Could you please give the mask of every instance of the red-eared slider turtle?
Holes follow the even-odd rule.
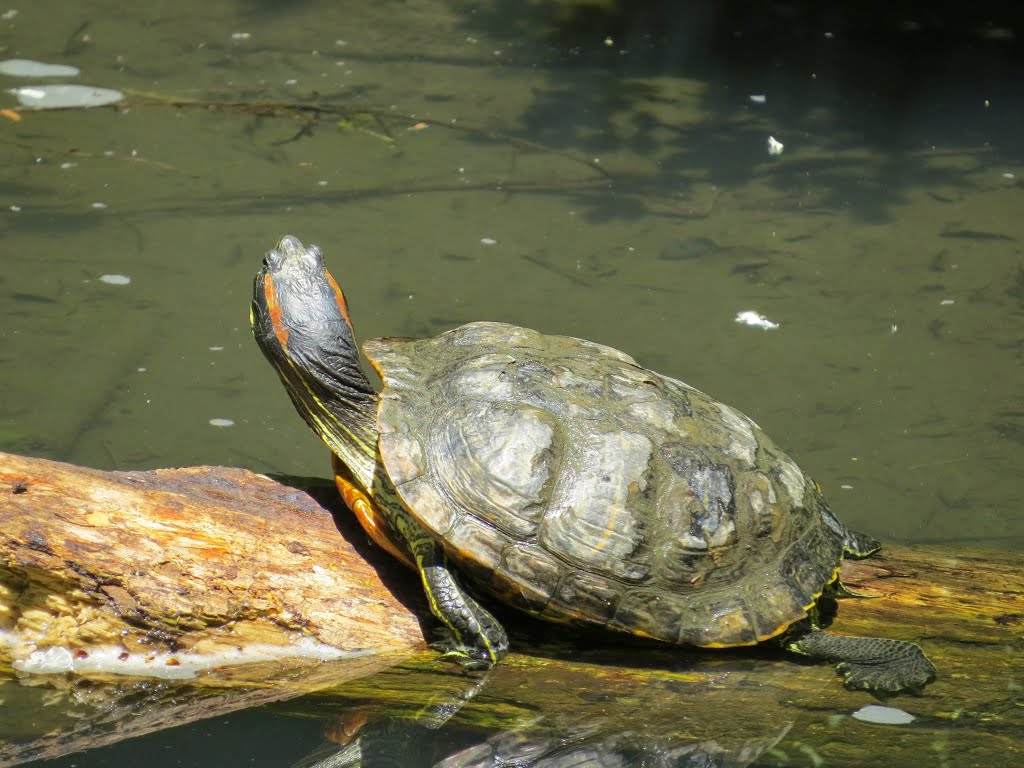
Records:
[[[674,643],[714,648],[750,645],[769,640],[804,656],[837,661],[848,686],[883,693],[920,688],[934,679],[935,669],[917,645],[901,640],[837,635],[824,631],[844,590],[837,576],[843,557],[866,557],[879,548],[873,539],[847,530],[830,511],[816,484],[745,415],[681,382],[644,369],[626,354],[598,344],[494,322],[471,323],[429,339],[371,339],[362,348],[384,382],[379,395],[362,373],[345,298],[323,263],[321,251],[287,235],[267,255],[255,281],[251,320],[256,341],[279,375],[301,416],[335,453],[341,492],[375,538],[419,570],[430,607],[451,633],[449,653],[472,665],[490,665],[507,653],[507,635],[496,619],[465,591],[449,564],[455,566],[476,594],[485,593],[543,619],[596,625]]]

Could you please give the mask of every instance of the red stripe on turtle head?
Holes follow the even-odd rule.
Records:
[[[283,349],[287,347],[287,343],[289,334],[287,329],[282,322],[282,316],[283,312],[278,299],[271,274],[264,274],[264,294],[270,319],[276,336]]]
[[[340,287],[330,273],[326,272],[327,279],[334,292],[335,300],[343,318],[350,328],[353,326],[350,318],[346,299]]]

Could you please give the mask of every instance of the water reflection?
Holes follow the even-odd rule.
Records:
[[[513,709],[499,705],[509,694],[510,676],[500,674],[492,687],[489,677],[467,679],[464,688],[446,699],[432,702],[417,713],[392,714],[357,705],[327,720],[323,733],[332,742],[295,764],[294,768],[325,768],[391,766],[410,768],[495,768],[502,765],[526,768],[696,766],[719,768],[748,766],[784,737],[793,722],[779,717],[776,708],[752,706],[752,700],[736,699],[721,706],[694,707],[692,702],[706,698],[680,696],[681,679],[675,675],[610,669],[596,670],[574,665],[555,665],[540,671],[541,683],[531,686],[524,677],[513,688],[523,700]],[[710,692],[705,679],[703,693]],[[505,710],[497,719],[492,713]]]
[[[722,743],[714,739],[700,741],[677,734],[656,734],[618,727],[609,722],[590,722],[557,730],[540,723],[525,729],[502,731],[478,743],[459,748],[451,733],[431,730],[412,723],[395,720],[385,720],[366,725],[351,743],[324,757],[298,764],[295,768],[328,768],[386,766],[453,768],[496,768],[503,765],[521,768],[566,768],[584,766],[600,768],[691,766],[705,768],[739,768],[750,765],[785,735],[787,726],[759,741],[754,739],[738,743]]]

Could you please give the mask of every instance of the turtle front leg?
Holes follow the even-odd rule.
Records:
[[[919,646],[906,641],[891,639],[838,635],[818,630],[785,641],[788,650],[817,659],[838,661],[837,670],[844,675],[846,687],[866,690],[879,695],[919,690],[936,679],[936,670]]]
[[[381,472],[376,476],[372,512],[379,512],[386,532],[385,539],[401,551],[407,551],[420,576],[431,612],[444,624],[447,636],[443,642],[435,644],[445,650],[445,656],[471,669],[487,669],[508,654],[508,637],[502,625],[484,608],[466,593],[449,567],[442,547],[405,509],[388,477]]]
[[[508,650],[508,637],[502,625],[461,587],[440,554],[430,562],[419,561],[420,571],[425,591],[431,610],[444,624],[450,637],[440,645],[445,651],[445,657],[453,659],[470,669],[488,668],[505,656]]]

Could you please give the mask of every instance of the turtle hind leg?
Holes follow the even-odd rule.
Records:
[[[881,696],[907,691],[916,691],[935,680],[936,670],[919,646],[903,640],[837,635],[824,631],[813,631],[788,641],[785,646],[791,651],[817,659],[838,661],[837,670],[844,675],[846,688],[867,690]]]

